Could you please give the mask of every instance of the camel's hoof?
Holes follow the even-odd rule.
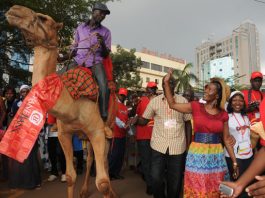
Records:
[[[114,191],[112,188],[110,191],[110,198],[120,198]]]
[[[80,198],[88,198],[90,196],[90,192],[89,194],[88,189],[84,190],[82,189],[80,193]]]
[[[109,181],[104,179],[105,180],[99,180],[101,181],[97,182],[98,191],[105,195],[106,194],[108,194],[110,190],[110,185]]]
[[[66,174],[66,179],[68,187],[70,187],[74,185],[73,181],[71,176]]]

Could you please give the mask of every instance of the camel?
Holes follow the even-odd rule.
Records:
[[[106,153],[107,149],[105,139],[105,125],[100,115],[98,104],[86,98],[82,97],[76,100],[73,99],[65,87],[64,86],[61,94],[53,107],[48,112],[57,118],[58,132],[58,137],[64,152],[66,160],[66,174],[68,187],[67,190],[68,198],[74,198],[74,188],[77,175],[74,168],[73,161],[72,134],[77,131],[84,133],[89,139],[95,153],[96,167],[96,181],[95,181],[98,191],[102,193],[104,198],[116,197],[116,196],[111,187],[106,165]],[[62,23],[57,23],[49,16],[37,13],[30,9],[22,6],[15,5],[5,14],[9,24],[18,28],[21,30],[26,40],[32,44],[34,48],[34,58],[32,80],[32,87],[47,76],[56,72],[56,68],[58,53],[58,31],[63,27]],[[86,173],[86,178],[80,194],[81,197],[84,198],[88,196],[88,185],[89,173]],[[90,171],[90,163],[88,163],[87,171]]]

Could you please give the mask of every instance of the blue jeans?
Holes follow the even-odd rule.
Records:
[[[150,144],[150,140],[137,140],[138,150],[138,152],[140,156],[141,165],[142,169],[142,173],[144,176],[145,181],[147,186],[152,186],[151,171],[151,155],[152,153]]]
[[[180,195],[182,187],[183,176],[185,163],[185,158],[186,154],[185,153],[177,155],[169,155],[168,152],[165,154],[156,151],[152,149],[152,162],[151,167],[152,185],[154,198],[176,198],[180,197]],[[165,195],[165,183],[167,187],[166,192],[167,195]]]
[[[108,106],[110,91],[109,91],[107,79],[105,69],[103,64],[99,63],[100,64],[93,65],[91,68],[93,75],[96,80],[99,87],[99,105],[101,116],[102,117],[104,121],[106,121],[108,114]]]

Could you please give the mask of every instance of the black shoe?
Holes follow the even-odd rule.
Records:
[[[104,122],[106,122],[108,117],[106,116],[102,116],[103,123]]]
[[[152,186],[147,186],[146,190],[146,194],[150,195],[154,195],[153,194]]]

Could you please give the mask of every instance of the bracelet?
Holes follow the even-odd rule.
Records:
[[[235,162],[234,161],[233,166],[237,166],[239,165]]]

